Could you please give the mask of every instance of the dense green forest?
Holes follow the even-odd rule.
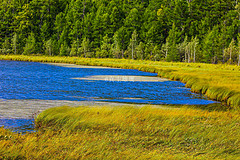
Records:
[[[89,57],[106,58],[122,58],[143,59],[190,62],[223,63],[240,64],[240,5],[237,0],[129,0],[0,0],[0,54],[16,54],[33,55],[31,54]]]

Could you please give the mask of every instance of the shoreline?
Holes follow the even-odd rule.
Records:
[[[72,64],[66,63],[41,63],[43,64],[47,64],[57,66],[63,67],[74,68],[85,68],[92,69],[90,68],[95,69],[122,69],[120,68],[107,67],[99,66],[83,65]]]
[[[58,100],[29,100],[10,100],[0,99],[0,119],[32,119],[39,114],[45,110],[51,108],[63,106],[77,107],[82,106],[91,107],[95,107],[100,106],[98,107],[111,106],[113,107],[118,106],[129,106],[138,107],[149,106],[149,104],[137,104],[121,103],[113,102],[93,101],[78,101]],[[155,107],[162,108],[170,109],[169,107],[162,105],[150,105]]]
[[[240,104],[240,89],[239,91],[240,83],[239,74],[240,68],[239,66],[229,65],[223,64],[225,65],[218,64],[218,65],[199,63],[191,63],[169,62],[143,61],[139,60],[121,59],[105,59],[70,57],[61,57],[57,56],[53,57],[45,56],[38,56],[8,55],[0,55],[0,60],[5,60],[24,61],[46,63],[66,63],[79,65],[94,66],[101,66],[114,68],[129,69],[135,69],[141,71],[153,73],[157,73],[159,77],[163,77],[171,80],[180,81],[186,84],[186,88],[191,88],[192,93],[199,93],[204,95],[212,100],[216,100],[220,102],[224,102],[232,108],[239,110]],[[233,77],[230,79],[227,77]]]

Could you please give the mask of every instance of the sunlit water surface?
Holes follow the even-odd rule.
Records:
[[[189,88],[185,88],[183,83],[176,81],[150,82],[128,81],[112,81],[111,79],[101,80],[87,80],[82,77],[105,75],[139,76],[157,76],[157,74],[138,71],[138,70],[102,68],[72,68],[32,62],[4,61],[0,61],[0,99],[6,100],[19,99],[59,100],[82,101],[97,101],[116,102],[127,103],[150,104],[162,104],[185,105],[205,105],[215,103],[198,94],[191,93]],[[33,120],[29,119],[0,119],[0,126],[4,125],[7,128],[15,128],[15,131],[22,131],[20,126],[24,126],[27,129],[33,127]]]

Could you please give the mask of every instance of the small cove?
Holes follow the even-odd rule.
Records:
[[[16,100],[20,101],[29,100],[52,101],[53,106],[58,101],[81,102],[93,102],[93,104],[99,102],[130,104],[173,105],[208,105],[216,102],[208,100],[204,97],[198,94],[191,93],[190,89],[183,87],[186,85],[180,82],[158,79],[157,74],[125,69],[118,69],[103,67],[92,67],[72,65],[62,64],[45,64],[33,62],[4,61],[0,61],[0,101],[11,101]],[[0,112],[0,126],[4,125],[6,128],[19,128],[18,123],[24,126],[24,123],[33,122],[32,118],[15,117],[12,115],[10,119],[6,119],[6,115],[2,116]],[[24,104],[20,107],[18,103],[14,103],[16,108],[22,108]],[[34,110],[35,104],[30,104],[29,108]],[[21,131],[18,129],[14,130],[17,131]],[[155,80],[150,80],[151,78]]]

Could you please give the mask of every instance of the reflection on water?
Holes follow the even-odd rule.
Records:
[[[4,126],[4,128],[11,130],[11,131],[20,133],[33,132],[34,128],[34,120],[32,119],[0,119],[0,127]]]

